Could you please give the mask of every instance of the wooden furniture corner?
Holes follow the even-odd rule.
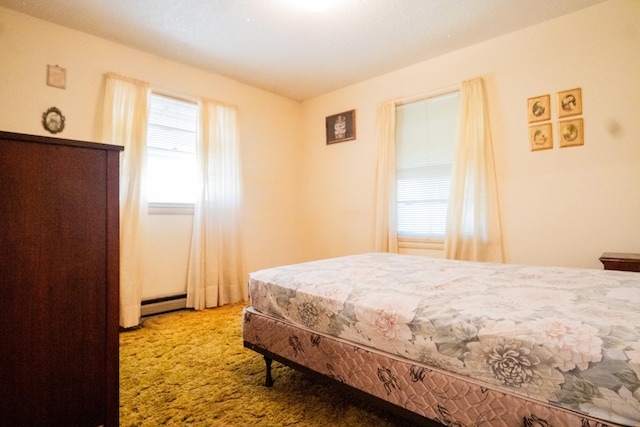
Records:
[[[599,259],[603,264],[605,270],[614,270],[625,271],[640,272],[640,254],[630,253],[623,253],[605,252]]]
[[[55,426],[117,427],[119,423],[119,157],[122,147],[104,144],[4,132],[0,132],[0,327],[2,337],[0,343],[0,426]]]

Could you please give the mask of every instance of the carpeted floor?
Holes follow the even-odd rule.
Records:
[[[142,328],[120,333],[120,426],[152,426],[167,425],[190,426],[270,426],[405,426],[404,422],[348,396],[340,390],[321,383],[276,362],[273,363],[274,387],[263,387],[265,370],[263,357],[243,347],[241,333],[242,303],[219,308],[199,311],[180,311],[146,319]]]

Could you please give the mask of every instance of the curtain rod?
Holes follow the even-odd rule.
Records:
[[[157,95],[163,96],[195,104],[199,104],[201,102],[208,102],[227,107],[238,109],[237,105],[220,101],[205,97],[195,97],[187,95],[178,94],[178,93],[163,89],[155,87],[151,87],[151,92]]]
[[[460,90],[461,84],[456,84],[443,88],[424,93],[419,94],[397,99],[395,99],[392,101],[395,106],[398,106],[421,100],[454,92],[455,91]]]
[[[186,102],[197,104],[199,100],[197,97],[186,95],[181,94],[168,90],[167,90],[153,86],[150,88],[152,93],[158,95]]]

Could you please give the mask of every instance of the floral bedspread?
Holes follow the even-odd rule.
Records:
[[[279,267],[251,273],[249,283],[251,302],[254,309],[308,328],[478,380],[533,398],[619,424],[640,426],[640,273],[468,262],[383,253],[370,253]]]

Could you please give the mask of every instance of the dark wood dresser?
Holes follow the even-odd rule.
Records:
[[[12,133],[0,132],[0,426],[118,426],[119,416],[119,155],[122,148],[117,146]]]
[[[603,264],[605,270],[614,270],[627,271],[640,272],[640,254],[626,253],[621,253],[605,252],[599,259]]]

